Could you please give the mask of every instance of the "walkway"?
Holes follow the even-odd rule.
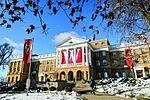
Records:
[[[82,94],[81,96],[85,98],[85,100],[132,100],[128,98],[126,98],[115,96],[110,95],[106,94],[101,94],[103,93],[99,94],[95,94],[97,95],[89,94]]]

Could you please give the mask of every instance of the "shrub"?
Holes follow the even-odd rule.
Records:
[[[25,83],[24,83],[20,81],[18,81],[14,86],[14,91],[24,91],[25,87],[26,87]]]
[[[56,89],[53,85],[51,88],[50,86],[50,91],[55,91]]]
[[[59,85],[56,89],[58,91],[62,91],[62,89]]]
[[[47,87],[42,87],[44,88],[41,90],[46,91],[49,89]]]
[[[70,86],[66,86],[65,89],[66,92],[71,92],[72,91],[72,87]]]

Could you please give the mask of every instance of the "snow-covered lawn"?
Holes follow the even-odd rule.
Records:
[[[27,97],[27,93],[13,94],[0,94],[0,100],[82,100],[79,94],[75,92],[66,93],[65,91],[58,92],[56,91],[51,92],[53,91],[48,92],[47,90],[47,92],[43,93],[45,92],[39,93],[29,93]]]
[[[119,78],[115,80],[113,79],[107,79],[101,80],[97,82],[100,85],[97,85],[97,87],[96,91],[101,92],[109,93],[110,94],[119,96],[124,97],[139,98],[149,98],[150,100],[150,79],[140,79],[142,78],[136,79],[131,79]]]

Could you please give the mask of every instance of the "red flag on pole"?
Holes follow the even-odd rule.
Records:
[[[32,47],[32,39],[28,39],[24,40],[24,46],[23,59],[24,64],[26,64],[30,63],[30,59]]]

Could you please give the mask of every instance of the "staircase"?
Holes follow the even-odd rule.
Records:
[[[77,81],[75,87],[74,86],[73,91],[75,91],[79,93],[83,93],[88,92],[92,89],[90,88],[88,83],[84,81]]]

